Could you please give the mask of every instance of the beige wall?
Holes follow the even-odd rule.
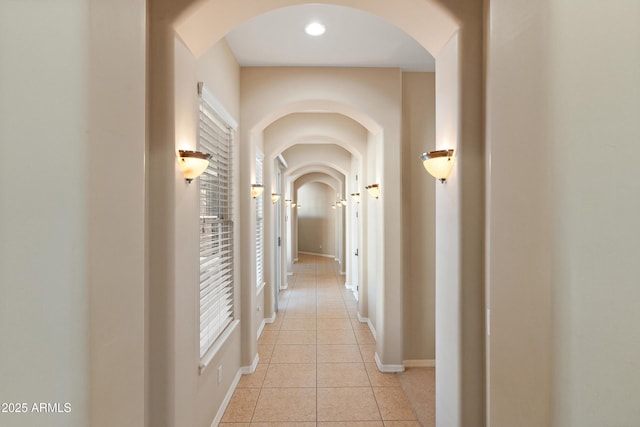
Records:
[[[435,353],[435,193],[436,185],[440,185],[425,170],[418,156],[424,152],[435,150],[435,73],[403,73],[403,182],[404,228],[405,264],[406,277],[403,290],[404,304],[404,360],[435,360]]]
[[[0,414],[0,425],[22,426],[140,425],[144,423],[144,221],[145,61],[145,3],[140,1],[112,1],[107,8],[93,0],[65,0],[53,3],[29,2],[1,2],[0,7],[0,50],[2,54],[0,89],[0,196],[0,334],[0,402],[67,402],[72,405],[70,414]]]
[[[85,426],[89,420],[90,355],[89,316],[89,238],[87,233],[88,213],[86,188],[89,177],[86,128],[88,121],[89,102],[87,88],[89,84],[88,29],[85,23],[89,16],[88,1],[69,0],[51,4],[38,5],[25,2],[3,2],[0,6],[0,49],[3,55],[0,106],[1,151],[0,240],[0,329],[2,336],[0,355],[0,402],[27,402],[57,400],[72,403],[72,413],[67,415],[17,414],[0,413],[0,423],[18,426]],[[65,31],[60,31],[57,20],[65,23]],[[27,163],[17,159],[31,159]]]
[[[152,191],[149,208],[157,222],[164,215],[166,231],[164,235],[156,231],[152,237],[151,271],[156,273],[169,266],[170,274],[152,275],[151,324],[151,368],[150,372],[151,406],[150,423],[154,426],[190,425],[208,427],[222,402],[240,367],[240,328],[236,329],[200,376],[199,373],[199,320],[198,297],[199,270],[198,201],[197,180],[190,184],[186,183],[176,163],[176,150],[181,149],[195,149],[197,140],[198,98],[196,87],[198,81],[203,81],[232,117],[239,117],[239,68],[224,41],[215,45],[199,59],[194,58],[178,39],[174,37],[172,46],[163,46],[174,59],[174,67],[171,74],[173,91],[171,110],[167,112],[173,119],[172,136],[152,139],[151,150],[164,151],[163,166],[151,168]],[[222,365],[222,381],[217,384],[217,368]],[[170,176],[159,167],[164,167],[171,171]],[[167,252],[155,250],[161,244]],[[236,286],[239,290],[239,276],[236,274]],[[170,206],[171,211],[164,211],[166,205]]]
[[[302,207],[298,212],[298,251],[314,253],[335,257],[336,253],[336,209],[331,209],[331,203],[335,204],[335,189],[319,182],[311,182],[304,185],[298,189],[298,202]]]
[[[400,71],[396,69],[383,69],[247,68],[242,70],[241,120],[243,127],[241,134],[242,144],[251,145],[254,139],[262,136],[262,131],[275,120],[293,112],[309,109],[329,109],[349,116],[376,134],[372,139],[377,157],[372,166],[376,173],[370,177],[382,184],[384,197],[379,200],[376,216],[379,225],[374,235],[379,243],[372,248],[379,252],[376,259],[385,260],[383,269],[379,263],[380,274],[376,275],[390,285],[377,287],[377,292],[385,293],[376,298],[376,313],[384,319],[384,330],[378,337],[378,353],[383,364],[400,366],[402,362],[402,335],[393,332],[402,329],[402,301],[400,285],[402,281],[402,252],[400,187],[401,183],[400,150],[402,81]],[[388,221],[383,227],[382,211],[387,212]],[[385,157],[384,166],[380,156]]]
[[[149,171],[148,181],[149,207],[148,226],[149,236],[148,247],[149,265],[147,278],[150,290],[149,294],[150,322],[152,326],[149,354],[153,356],[149,377],[152,382],[151,388],[153,392],[151,398],[153,410],[149,412],[153,418],[148,424],[155,426],[176,424],[176,409],[182,410],[183,403],[172,400],[175,389],[173,368],[168,372],[163,370],[162,366],[173,366],[173,354],[175,330],[175,313],[172,308],[174,295],[172,285],[176,280],[175,262],[176,256],[175,239],[180,237],[176,227],[176,219],[181,213],[182,206],[176,209],[181,191],[177,186],[181,179],[176,174],[175,164],[176,134],[176,122],[174,97],[175,93],[174,68],[174,36],[171,26],[181,10],[192,2],[186,1],[155,1],[150,8],[151,15],[150,22],[149,70],[150,74],[148,106],[149,115],[148,156],[145,161]],[[86,31],[87,15],[78,16],[85,3],[69,2],[69,9],[55,9],[60,22],[64,22],[64,29],[73,33],[69,37],[64,38],[70,33],[51,31],[46,34],[52,40],[50,33],[60,37],[63,45],[76,47],[67,51],[72,57],[65,61],[58,62],[58,55],[52,64],[64,64],[66,68],[58,74],[74,77],[73,82],[69,82],[70,91],[63,91],[61,99],[69,99],[70,110],[73,114],[63,116],[79,119],[66,129],[86,129],[82,111],[87,111],[85,94],[77,83],[87,82],[86,69],[81,64],[87,65],[82,56],[91,49],[85,49],[80,41],[89,40],[92,44],[96,38],[88,38]],[[398,2],[352,2],[383,16],[388,16],[391,21],[401,27],[406,27],[407,31],[436,54],[455,29],[456,23],[446,12],[440,9],[437,2],[424,2],[416,3],[408,0],[402,3],[406,8],[397,7]],[[476,137],[471,136],[480,128],[480,110],[478,106],[482,75],[478,55],[477,43],[482,42],[477,27],[472,25],[465,28],[461,58],[464,72],[460,79],[464,86],[460,96],[465,101],[459,124],[470,136],[463,138],[466,145],[468,140],[475,149]],[[206,29],[202,38],[206,40],[204,48],[194,49],[192,43],[189,47],[200,54],[204,52],[231,28],[256,13],[256,9],[249,8],[245,2],[228,1],[230,2],[200,2],[210,13],[195,14],[190,16],[203,21]],[[402,217],[399,200],[400,188],[400,156],[398,152],[390,151],[383,153],[390,159],[388,173],[384,173],[383,191],[392,196],[384,201],[385,211],[390,213],[386,219],[391,224],[399,224],[387,228],[382,237],[391,254],[398,253],[401,258],[401,221],[393,221],[393,211]],[[100,186],[93,183],[88,190],[81,186],[83,181],[76,179],[64,179],[65,183],[63,194],[69,197],[70,205],[75,205],[80,209],[72,211],[78,213],[89,197],[88,195],[92,190],[100,191]],[[143,109],[125,95],[120,95],[125,97],[124,102],[118,96],[117,103],[121,109],[123,104],[131,108],[131,122],[133,131],[129,132],[130,127],[108,126],[108,130],[118,129],[136,142],[139,126],[142,126],[141,114]],[[456,255],[462,254],[464,261],[462,274],[468,276],[478,272],[475,264],[478,252],[473,244],[464,244]],[[465,167],[467,179],[462,187],[473,196],[478,194],[475,184],[471,184],[469,180],[478,180],[477,160],[470,156]],[[447,2],[451,7],[459,22],[468,23],[470,18],[478,18],[472,6],[460,6],[458,1]],[[121,13],[114,20],[123,24],[123,34],[128,34],[127,29],[137,28],[144,23],[144,18],[137,15],[133,16],[129,13]],[[400,118],[396,117],[381,126],[386,131],[393,129],[392,135],[384,134],[392,143],[389,147],[389,151],[393,144],[400,146]],[[79,141],[79,133],[71,132],[71,137],[64,135],[59,140],[70,144],[68,152],[79,156],[87,144]],[[78,221],[73,217],[74,222],[62,220],[61,224],[69,225],[67,237],[76,242],[82,241],[83,221]],[[396,313],[402,293],[396,288],[389,288],[390,294],[384,294],[384,301],[390,303],[382,309],[393,308]],[[384,271],[385,282],[403,282],[398,270],[402,263],[395,259],[395,264]],[[83,344],[81,322],[68,321],[64,325],[70,325],[73,341],[81,348]],[[390,310],[384,318],[390,330],[384,331],[383,336],[390,336],[390,332],[398,329],[398,325],[401,321],[398,315],[393,315],[394,310]],[[29,19],[14,22],[50,23],[51,14],[45,17],[29,10]],[[125,194],[137,199],[134,194],[141,186],[137,187],[129,181],[129,186],[119,188],[125,193],[117,192],[117,202]],[[261,2],[254,8],[263,7],[264,11],[274,7],[297,3],[293,1]],[[134,259],[139,253],[134,245],[123,248],[118,248],[123,257]],[[198,33],[204,27],[179,19],[180,28]],[[468,234],[473,238],[478,231],[473,225],[462,227],[463,239]],[[109,147],[105,154],[123,158],[122,152],[115,145]],[[140,289],[141,283],[135,279],[137,272],[133,270],[130,275],[133,292]],[[395,363],[397,358],[395,354],[385,354],[387,349],[381,347],[380,352],[385,360]],[[476,205],[467,205],[465,211],[473,218],[479,217]],[[79,297],[79,304],[72,307],[81,306],[87,290],[80,289],[72,294]],[[132,156],[129,160],[134,164],[134,170],[140,172],[143,167],[142,162]],[[476,331],[470,327],[469,334],[464,334],[466,328],[459,331],[457,338],[465,340]],[[135,393],[135,385],[140,376],[133,376],[127,380],[127,385],[133,385],[130,393]],[[462,309],[465,321],[476,322],[478,318]],[[134,228],[133,240],[137,239],[144,228],[143,223]],[[143,313],[144,309],[134,302],[128,309],[132,312]],[[382,104],[369,101],[362,111],[378,108]],[[57,251],[63,263],[72,264],[76,268],[83,263],[68,263],[70,257],[62,258],[62,251]],[[462,411],[478,419],[477,413],[463,405]],[[51,52],[61,53],[60,48],[43,51],[44,59]],[[77,383],[70,386],[77,394],[83,386]],[[140,408],[139,401],[134,399],[129,402],[131,408],[135,407]],[[400,79],[397,75],[394,85],[400,94]],[[127,80],[116,76],[113,80],[117,85]],[[138,76],[141,70],[135,65],[131,75]],[[73,173],[74,178],[88,175],[88,172]],[[15,29],[19,37],[24,34],[11,25],[2,27]],[[136,49],[138,45],[134,43],[123,43],[132,49]],[[11,98],[12,108],[14,100],[20,99],[22,94],[17,94]],[[74,286],[79,282],[75,279],[68,282],[66,286]],[[478,303],[471,294],[468,304]],[[399,97],[393,96],[389,98],[399,105]],[[473,351],[466,351],[470,358],[478,355]],[[138,84],[127,84],[127,87],[145,87]],[[394,343],[393,348],[402,348],[402,343]],[[247,188],[247,182],[240,181],[241,188]],[[83,354],[83,349],[75,351],[75,356]],[[134,99],[138,99],[135,91],[129,93]],[[98,226],[93,226],[89,233],[95,233]],[[20,241],[16,238],[6,240],[12,243]],[[15,40],[13,34],[3,40]],[[20,16],[13,13],[3,14],[3,16]],[[465,307],[451,306],[454,311]],[[459,224],[453,224],[454,235]],[[218,7],[223,8],[226,13],[219,13]],[[153,332],[156,327],[160,328],[161,333]],[[133,55],[140,60],[145,55]],[[471,393],[475,393],[474,387],[468,387]],[[122,393],[122,399],[126,400],[127,393]],[[69,69],[77,71],[77,74],[69,73]],[[422,18],[434,24],[429,26]],[[416,13],[413,7],[417,8],[422,13]],[[397,13],[407,9],[409,13]],[[398,177],[393,174],[393,170],[397,171]],[[44,145],[38,149],[51,147]],[[66,161],[75,157],[65,157]],[[126,21],[131,18],[135,23]],[[192,200],[186,197],[188,204]],[[70,313],[79,313],[71,309]],[[76,248],[83,248],[80,243]],[[72,379],[77,379],[74,372]],[[112,21],[110,25],[117,27]],[[465,376],[470,373],[466,369]],[[55,124],[65,123],[64,120]],[[439,373],[447,374],[446,370]],[[69,98],[69,93],[75,97]],[[63,144],[57,147],[67,147]],[[42,165],[45,171],[47,165]],[[130,330],[135,334],[135,328]],[[36,137],[28,140],[35,141]],[[58,78],[55,83],[60,84]],[[389,106],[382,106],[383,110]],[[457,366],[458,373],[461,367]],[[127,286],[123,283],[123,289]],[[161,332],[167,332],[166,336]]]
[[[640,342],[637,338],[639,288],[638,243],[640,235],[637,218],[640,175],[635,163],[640,151],[638,72],[640,68],[640,5],[636,2],[615,2],[604,5],[593,2],[559,2],[491,1],[488,66],[487,133],[491,151],[491,167],[489,171],[489,282],[491,315],[489,396],[491,425],[568,426],[638,425],[640,417],[634,397],[640,384]],[[615,165],[601,172],[604,158],[615,158]]]

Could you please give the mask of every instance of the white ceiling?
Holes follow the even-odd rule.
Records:
[[[401,30],[386,21],[369,13],[346,7],[331,5],[309,4],[282,8],[257,17],[236,28],[226,36],[227,41],[241,66],[325,66],[348,67],[398,67],[405,71],[435,71],[435,62],[433,57],[413,39]],[[312,21],[319,21],[327,27],[324,35],[317,37],[308,36],[304,30],[305,26]]]

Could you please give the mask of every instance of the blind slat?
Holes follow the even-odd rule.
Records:
[[[210,164],[200,178],[200,338],[200,353],[201,359],[233,319],[234,294],[233,289],[233,230],[231,194],[232,176],[231,163],[233,134],[231,128],[202,97],[200,103],[199,146],[200,150],[211,155]]]

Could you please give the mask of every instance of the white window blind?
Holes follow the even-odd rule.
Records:
[[[256,200],[256,233],[255,237],[256,241],[256,278],[257,288],[261,287],[264,282],[264,220],[263,216],[264,208],[264,201],[265,193],[263,192]],[[263,154],[257,151],[256,158],[256,183],[263,184]]]
[[[216,111],[212,105],[201,96],[200,101],[199,134],[199,151],[211,154],[209,166],[200,177],[200,334],[200,354],[201,360],[233,320],[234,297],[233,286],[233,259],[234,255],[231,189],[233,129]]]

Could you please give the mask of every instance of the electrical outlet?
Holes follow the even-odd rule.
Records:
[[[222,381],[222,366],[221,364],[218,368],[217,373],[217,382],[219,385]]]

